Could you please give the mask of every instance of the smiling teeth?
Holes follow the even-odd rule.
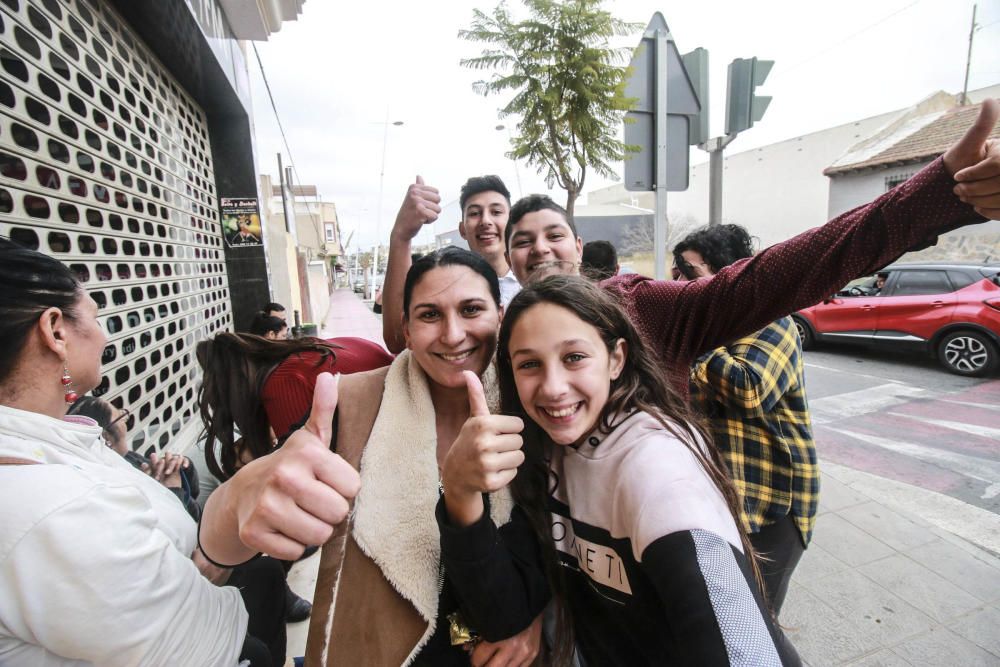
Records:
[[[528,268],[529,271],[534,271],[539,269],[555,267],[559,267],[564,262],[560,260],[551,260],[529,265]]]
[[[450,354],[440,353],[439,356],[444,359],[448,361],[459,361],[463,360],[467,358],[471,355],[473,351],[469,350],[458,354]]]
[[[577,404],[572,406],[558,410],[546,409],[545,410],[549,415],[556,418],[560,418],[569,416],[576,412],[580,404]]]

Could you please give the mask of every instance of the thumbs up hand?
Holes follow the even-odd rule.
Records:
[[[226,485],[231,487],[225,495],[225,507],[234,515],[240,541],[252,549],[286,560],[298,558],[307,546],[324,544],[331,536],[335,526],[347,518],[350,500],[360,491],[360,477],[353,467],[329,449],[332,432],[332,423],[337,404],[337,379],[327,372],[317,377],[309,420],[303,428],[293,434],[278,451],[246,464]],[[216,557],[212,548],[206,552]]]
[[[996,100],[988,99],[983,102],[977,119],[961,139],[952,146],[943,156],[946,168],[958,183],[954,191],[962,201],[972,205],[979,214],[991,219],[1000,219],[1000,141],[989,138],[1000,117],[1000,105]]]
[[[423,178],[418,175],[415,183],[410,185],[399,211],[391,234],[409,242],[420,232],[423,225],[433,223],[441,212],[440,197],[438,189],[425,184]]]
[[[525,460],[521,449],[523,442],[520,434],[524,427],[523,421],[517,417],[490,414],[481,381],[475,373],[464,371],[470,401],[470,416],[446,456],[442,470],[442,483],[444,490],[445,506],[452,521],[461,526],[467,526],[479,520],[484,510],[481,494],[496,491],[508,485],[517,473],[517,469]]]

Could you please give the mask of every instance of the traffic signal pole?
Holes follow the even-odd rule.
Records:
[[[771,100],[770,97],[754,95],[756,88],[764,83],[773,65],[773,61],[760,60],[756,57],[749,59],[736,59],[729,65],[727,81],[727,98],[725,127],[726,135],[709,139],[697,146],[703,150],[708,151],[710,157],[709,206],[709,226],[721,225],[722,215],[723,153],[726,146],[734,140],[739,133],[753,126],[755,122],[761,120]],[[703,86],[707,89],[707,78]]]
[[[722,137],[715,137],[698,147],[709,153],[710,159],[709,204],[709,226],[721,224],[722,214],[723,168],[723,150],[729,143],[735,139],[737,135],[733,134]]]

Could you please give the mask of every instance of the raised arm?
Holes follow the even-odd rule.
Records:
[[[1000,145],[987,139],[1000,114],[996,100],[986,101],[976,122],[948,152],[910,179],[869,204],[846,213],[825,224],[722,269],[713,277],[682,284],[629,277],[613,279],[606,283],[611,290],[630,295],[629,312],[668,365],[686,366],[698,355],[756,331],[775,320],[821,300],[855,278],[879,270],[906,252],[933,246],[939,235],[984,220],[983,216],[1000,219]]]
[[[405,347],[402,329],[403,298],[405,279],[411,264],[412,240],[420,231],[423,225],[435,222],[441,210],[439,193],[436,188],[425,185],[422,177],[417,176],[415,184],[410,185],[391,232],[386,274],[382,292],[382,310],[383,338],[388,351],[399,354]]]
[[[523,422],[519,417],[490,414],[481,382],[474,373],[465,371],[470,403],[470,417],[446,456],[442,472],[443,493],[436,510],[441,538],[442,562],[469,622],[486,640],[493,642],[505,639],[525,630],[542,611],[550,598],[539,546],[529,518],[520,508],[515,507],[509,522],[498,529],[490,517],[487,493],[502,489],[510,483],[524,459],[521,449]]]
[[[305,427],[293,433],[278,451],[248,463],[211,495],[205,507],[200,525],[199,540],[203,554],[217,564],[229,566],[244,562],[262,551],[274,557],[289,560],[297,559],[308,545],[324,544],[332,534],[334,527],[347,517],[349,500],[359,492],[360,480],[358,472],[339,456],[329,450],[333,417],[337,402],[336,382],[331,374],[323,373],[317,377],[311,412]]]

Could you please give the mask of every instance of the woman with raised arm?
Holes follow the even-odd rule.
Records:
[[[361,485],[350,522],[323,549],[306,657],[307,664],[430,665],[525,665],[534,660],[540,646],[540,614],[550,598],[531,527],[504,487],[521,461],[519,438],[502,440],[493,472],[502,481],[494,494],[473,493],[478,506],[470,517],[463,489],[447,483],[462,461],[449,453],[467,451],[471,443],[496,444],[498,433],[521,427],[519,419],[490,415],[486,397],[468,395],[464,373],[484,377],[488,395],[496,396],[491,367],[500,319],[498,277],[483,259],[465,250],[448,248],[416,260],[405,279],[403,319],[407,348],[387,369],[341,377],[334,450],[360,471]],[[482,542],[468,539],[471,523],[485,514],[492,529],[485,548],[465,549],[462,545]],[[449,503],[453,491],[464,500]],[[442,548],[451,556],[442,560]]]
[[[0,340],[0,544],[0,665],[217,665],[231,667],[248,654],[246,612],[237,588],[216,586],[202,575],[191,558],[196,546],[196,525],[170,490],[131,466],[105,443],[100,425],[85,417],[66,418],[67,406],[99,384],[101,359],[107,339],[97,317],[97,306],[62,263],[0,237]],[[254,665],[270,665],[266,651]]]

